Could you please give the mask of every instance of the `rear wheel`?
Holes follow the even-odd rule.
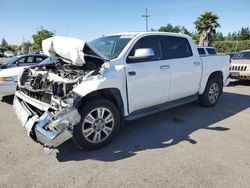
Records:
[[[215,105],[218,101],[220,94],[220,93],[222,90],[219,78],[217,77],[211,77],[208,81],[204,92],[199,98],[200,104],[207,107],[211,107]]]
[[[73,131],[74,133],[74,137],[78,145],[83,148],[90,149],[96,149],[104,146],[110,143],[119,130],[120,124],[120,117],[119,112],[117,108],[113,103],[108,100],[104,99],[98,99],[90,101],[82,107],[79,111],[81,115],[81,120],[79,124],[75,126]]]

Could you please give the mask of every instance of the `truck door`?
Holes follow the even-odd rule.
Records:
[[[174,36],[162,36],[162,40],[164,45],[164,50],[167,61],[171,64],[171,72],[170,91],[169,100],[173,100],[185,97],[196,94],[199,90],[201,77],[202,73],[202,68],[201,59],[198,53],[193,53],[190,43],[188,39],[184,37]]]
[[[167,101],[169,96],[170,72],[170,64],[164,60],[162,45],[159,36],[154,35],[152,36],[145,36],[139,39],[135,44],[128,56],[125,65],[127,81],[127,91],[129,107],[129,111],[130,113],[137,110],[163,103]],[[139,58],[133,58],[138,50],[145,51],[152,49],[154,55],[149,57]]]

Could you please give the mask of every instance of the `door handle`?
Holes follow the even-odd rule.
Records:
[[[161,65],[160,68],[162,70],[166,70],[170,68],[170,65]]]
[[[131,76],[135,76],[136,74],[136,72],[134,71],[130,71],[127,73]]]
[[[200,64],[200,62],[194,62],[193,65],[195,66],[199,66]]]

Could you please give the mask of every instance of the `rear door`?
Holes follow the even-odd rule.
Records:
[[[193,53],[189,40],[187,38],[179,36],[162,36],[162,40],[164,45],[164,50],[166,58],[169,64],[171,64],[171,72],[170,91],[169,100],[173,100],[181,98],[192,95],[197,93],[199,89],[202,72],[202,68],[201,59],[198,53]]]
[[[170,67],[169,62],[164,61],[164,56],[161,42],[159,36],[154,35],[152,36],[147,36],[143,37],[137,41],[131,51],[130,50],[129,56],[133,56],[136,49],[147,48],[151,48],[154,52],[155,55],[152,58],[138,61],[131,62],[127,62],[125,65],[127,81],[127,91],[129,107],[129,111],[130,113],[134,111],[138,110],[152,106],[163,103],[168,101],[169,92],[170,76]]]

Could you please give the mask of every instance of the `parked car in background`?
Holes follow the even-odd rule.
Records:
[[[229,55],[231,60],[236,53],[228,53],[224,55]]]
[[[201,105],[209,107],[214,106],[222,93],[224,85],[227,81],[229,74],[229,56],[200,56],[196,46],[190,37],[182,34],[159,32],[143,32],[139,33],[122,33],[105,36],[87,43],[78,39],[63,37],[54,37],[44,40],[42,44],[44,53],[50,56],[58,58],[56,63],[52,66],[35,66],[24,70],[18,81],[18,89],[15,93],[14,104],[14,109],[23,127],[25,127],[29,136],[44,146],[54,148],[73,137],[80,147],[91,149],[96,149],[108,145],[118,132],[123,120],[130,120],[142,117],[156,112],[199,100]]]
[[[40,54],[39,51],[29,51],[28,54]]]
[[[3,57],[4,56],[1,50],[0,52],[0,57]]]
[[[4,54],[5,57],[13,57],[14,55],[14,53],[10,51],[5,51]]]
[[[201,56],[212,55],[216,55],[217,53],[215,48],[213,47],[202,47],[198,46],[197,48],[199,53]]]
[[[11,68],[0,70],[0,94],[3,95],[13,95],[15,92],[17,85],[17,80],[18,76],[25,68],[30,67],[27,65],[25,66],[19,66]],[[40,64],[43,65],[53,63],[52,59],[50,58],[46,58],[46,59],[39,63],[40,66]]]
[[[19,51],[18,50],[17,55],[23,55],[26,54],[22,51]]]
[[[25,55],[15,56],[5,62],[0,65],[0,69],[13,68],[11,67],[30,66],[35,65],[39,63],[48,57],[49,56],[38,54],[27,54]]]
[[[236,54],[235,54],[231,60],[230,69],[229,67],[230,73],[230,77],[234,79],[246,80],[250,80],[250,48],[249,50],[245,50],[240,52]]]

